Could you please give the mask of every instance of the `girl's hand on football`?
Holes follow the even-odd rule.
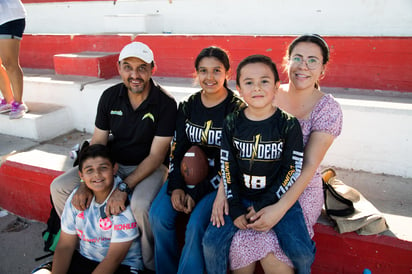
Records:
[[[185,194],[184,190],[180,189],[174,189],[171,195],[171,201],[172,205],[175,210],[180,212],[184,212],[185,208]]]

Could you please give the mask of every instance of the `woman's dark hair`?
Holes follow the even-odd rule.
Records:
[[[195,61],[194,65],[197,72],[199,68],[199,64],[202,59],[206,57],[213,57],[219,60],[223,65],[226,71],[229,72],[230,70],[230,64],[229,57],[226,51],[223,49],[219,47],[215,46],[212,46],[205,48],[200,52],[195,60]],[[227,87],[227,80],[226,79],[223,86]]]
[[[300,43],[301,42],[308,42],[313,43],[319,46],[321,50],[323,58],[323,65],[327,64],[328,60],[329,62],[330,52],[329,47],[325,40],[319,35],[317,34],[307,34],[298,37],[294,40],[292,42],[289,46],[287,50],[285,58],[289,59],[292,52],[296,45]]]
[[[86,147],[82,150],[80,151],[79,156],[79,165],[78,167],[80,171],[82,171],[83,165],[86,160],[90,158],[94,158],[101,157],[109,160],[114,166],[115,162],[110,154],[109,150],[106,146],[99,144],[95,144]]]
[[[275,83],[280,81],[278,71],[275,64],[270,57],[264,55],[256,54],[257,55],[252,55],[245,58],[240,62],[237,68],[236,84],[239,86],[240,85],[241,69],[245,66],[249,64],[258,63],[262,63],[266,65],[270,68],[273,73],[275,81]]]
[[[330,56],[330,50],[328,45],[326,42],[320,35],[316,34],[306,34],[296,38],[296,39],[292,41],[287,50],[286,55],[284,59],[286,63],[290,58],[290,56],[292,52],[296,45],[302,42],[306,42],[313,43],[319,46],[320,50],[321,49],[323,60],[322,64],[324,65],[328,63]],[[318,89],[320,88],[319,81],[319,80],[315,83],[314,87]]]

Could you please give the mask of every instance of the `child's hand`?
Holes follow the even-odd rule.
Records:
[[[284,214],[281,207],[280,207],[279,203],[275,203],[275,204],[265,207],[260,210],[256,213],[251,216],[250,219],[250,224],[248,224],[248,228],[253,229],[259,231],[268,231],[273,227],[280,221]]]
[[[185,208],[185,203],[184,205],[185,199],[185,194],[184,190],[180,189],[176,189],[172,191],[171,197],[171,201],[172,205],[175,210],[180,212],[184,212]]]
[[[185,204],[184,213],[189,214],[190,214],[195,206],[195,202],[191,196],[187,194],[185,196]]]
[[[251,217],[255,215],[256,213],[256,212],[253,207],[254,206],[250,206],[247,210],[248,210],[248,213],[246,215],[246,219],[247,219],[249,223],[252,223],[256,220],[251,220]]]
[[[78,210],[79,210],[83,211],[89,207],[91,202],[93,198],[93,194],[91,190],[87,187],[85,183],[81,183],[78,189],[73,196],[72,201],[72,205]]]
[[[228,215],[229,213],[229,206],[224,191],[224,187],[222,182],[221,182],[215,199],[213,205],[211,217],[210,221],[211,221],[213,225],[219,227],[224,225],[224,215]]]
[[[234,220],[234,225],[240,229],[247,229],[247,226],[248,222],[246,218],[246,215],[242,215],[238,217]]]

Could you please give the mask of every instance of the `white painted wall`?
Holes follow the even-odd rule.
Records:
[[[385,102],[380,99],[366,98],[360,100],[355,98],[351,99],[337,98],[342,107],[343,115],[343,129],[341,134],[335,141],[325,157],[323,165],[327,166],[331,165],[348,169],[361,170],[379,174],[382,173],[395,175],[412,178],[412,161],[409,160],[412,153],[412,108],[412,100],[404,98],[404,102]]]
[[[77,33],[82,34],[119,33],[146,33],[205,34],[286,35],[308,33],[317,33],[323,35],[354,36],[412,36],[412,0],[348,0],[344,1],[328,0],[181,0],[173,0],[171,4],[168,0],[116,0],[118,1],[49,3],[35,4],[25,4],[28,13],[26,33]]]

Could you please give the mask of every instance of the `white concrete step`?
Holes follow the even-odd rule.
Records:
[[[34,102],[26,102],[29,108],[29,112],[26,115],[19,119],[10,120],[8,113],[0,114],[0,132],[4,134],[26,138],[41,142],[47,140],[48,140],[69,132],[74,129],[74,127],[68,107],[54,104]]]

